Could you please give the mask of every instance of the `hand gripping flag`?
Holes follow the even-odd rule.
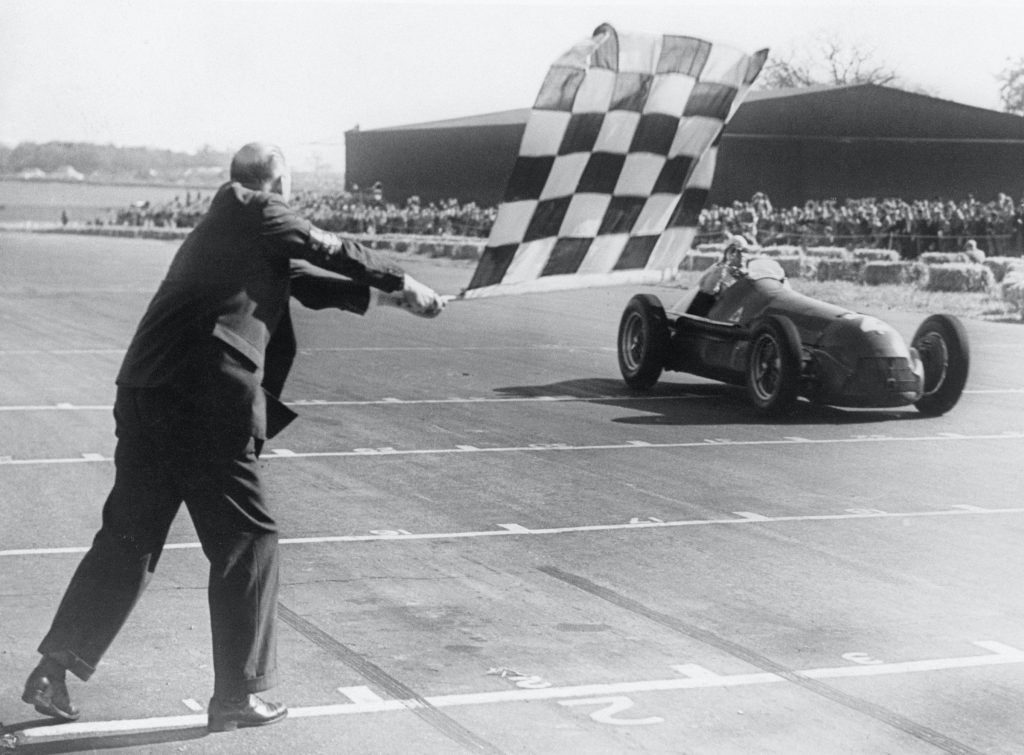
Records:
[[[721,131],[764,65],[768,50],[749,55],[736,49],[688,36],[622,33],[605,24],[558,59],[549,70],[530,115],[502,204],[471,282],[458,298],[659,281],[673,278],[696,233],[699,215],[709,193]]]

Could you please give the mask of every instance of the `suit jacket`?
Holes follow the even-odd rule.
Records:
[[[404,272],[399,267],[360,245],[317,228],[293,212],[279,195],[250,190],[235,182],[220,187],[208,211],[182,244],[140,322],[117,376],[119,387],[173,387],[189,398],[213,427],[247,432],[260,439],[272,437],[296,416],[278,400],[297,350],[288,307],[290,295],[314,309],[334,307],[362,313],[369,303],[369,285],[388,292],[402,289]]]

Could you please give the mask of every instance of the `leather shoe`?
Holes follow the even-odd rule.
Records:
[[[288,710],[284,704],[267,702],[252,693],[238,700],[219,699],[215,696],[210,699],[208,710],[208,730],[214,732],[232,731],[238,728],[264,726],[278,722],[287,716]]]
[[[81,712],[71,702],[63,673],[54,671],[41,662],[31,673],[27,679],[22,697],[24,702],[34,705],[36,711],[44,715],[71,721],[77,720]]]

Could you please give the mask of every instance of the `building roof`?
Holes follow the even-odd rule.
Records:
[[[472,128],[494,126],[522,125],[526,123],[532,108],[520,108],[490,113],[428,122],[362,130],[363,134],[370,131],[386,131],[457,128]]]
[[[799,136],[809,138],[939,139],[1015,141],[1024,139],[1024,118],[1018,116],[890,87],[872,84],[828,85],[772,90],[752,90],[726,127],[725,137],[782,136]],[[521,108],[484,114],[369,130],[362,133],[522,126],[528,121],[531,108]]]
[[[853,85],[751,92],[736,112],[726,128],[725,136],[797,136],[805,138],[861,138],[903,140],[909,139],[973,141],[991,140],[1016,141],[1024,139],[1024,117],[968,105],[927,95],[874,84]]]

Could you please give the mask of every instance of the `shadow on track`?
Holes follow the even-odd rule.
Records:
[[[539,385],[498,387],[493,390],[505,396],[526,398],[541,397],[570,397],[629,410],[634,413],[611,421],[624,424],[660,426],[667,425],[691,426],[702,425],[856,425],[901,420],[926,419],[912,407],[892,409],[847,409],[812,404],[804,400],[799,401],[791,413],[781,417],[764,417],[758,414],[747,400],[743,388],[721,383],[708,382],[688,383],[660,383],[646,393],[634,393],[619,380],[604,378],[586,378]]]

